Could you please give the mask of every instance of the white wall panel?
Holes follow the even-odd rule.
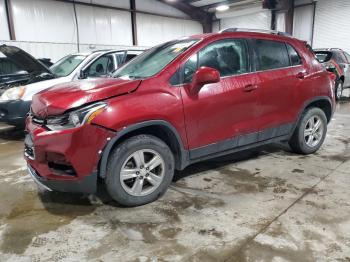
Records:
[[[313,18],[314,6],[312,5],[305,5],[307,6],[296,7],[294,11],[293,35],[294,36],[299,39],[304,40],[311,44],[312,40],[313,24]]]
[[[77,52],[77,45],[75,44],[53,43],[33,42],[11,41],[0,41],[0,44],[4,44],[16,46],[24,50],[29,53],[33,56],[37,58],[50,58],[54,62],[66,55],[68,54]]]
[[[313,46],[315,48],[341,48],[349,52],[350,52],[350,17],[349,19],[350,11],[350,0],[321,0],[316,3]]]
[[[72,43],[76,42],[76,32],[73,5],[69,3],[64,3],[55,1],[39,0],[11,0],[14,19],[14,27],[17,40],[28,41],[45,42],[68,43]]]
[[[174,16],[184,18],[188,18],[188,15],[187,15],[179,10],[161,2],[154,0],[136,0],[136,9],[140,11],[150,12],[153,13],[165,15]]]
[[[285,21],[286,15],[283,11],[282,13],[277,13],[276,16],[276,30],[281,32],[285,32],[286,30],[286,23]]]
[[[202,33],[202,27],[200,23],[193,21],[181,19],[163,17],[159,16],[143,14],[138,13],[136,18],[137,24],[137,29],[138,39],[139,45],[144,46],[152,46],[171,40],[179,38],[185,36]]]
[[[129,9],[130,7],[130,1],[128,0],[77,0],[74,2],[79,3],[77,2],[90,3],[102,5],[116,7]],[[74,0],[70,0],[72,1]]]
[[[114,10],[112,9],[101,8],[85,6],[81,5],[77,5],[76,7],[79,30],[79,39],[80,43],[85,44],[97,44],[120,45],[132,45],[131,17],[130,12]]]
[[[271,12],[267,10],[262,11],[254,13],[247,14],[239,16],[230,17],[226,17],[221,19],[221,29],[230,28],[240,28],[261,29],[270,29],[271,27]]]
[[[4,0],[0,0],[0,40],[9,40],[10,38],[8,28],[7,18],[6,13]]]

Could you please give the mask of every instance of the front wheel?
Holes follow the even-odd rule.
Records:
[[[342,80],[340,80],[336,83],[335,92],[335,97],[337,101],[341,99],[343,91],[343,88],[344,84]]]
[[[165,193],[172,180],[174,173],[174,158],[172,153],[168,146],[163,141],[156,137],[149,135],[139,135],[128,139],[118,146],[114,150],[110,156],[107,167],[106,186],[109,193],[114,200],[120,204],[126,206],[137,206],[149,203],[155,200]]]
[[[310,154],[316,152],[320,148],[323,143],[326,136],[327,130],[327,119],[324,112],[319,108],[308,108],[303,114],[289,142],[290,146],[294,152],[302,154]]]

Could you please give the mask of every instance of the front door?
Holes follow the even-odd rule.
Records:
[[[191,57],[183,66],[183,71],[184,77],[181,91],[183,102],[187,135],[191,158],[198,158],[208,154],[212,154],[232,148],[256,142],[258,129],[257,123],[259,90],[258,82],[258,78],[255,73],[251,73],[248,47],[245,40],[237,39],[228,39],[215,42],[210,44]],[[220,73],[221,79],[219,83],[209,84],[203,86],[197,95],[193,95],[189,94],[188,87],[191,83],[192,77],[197,68],[203,66],[209,67],[217,69]]]

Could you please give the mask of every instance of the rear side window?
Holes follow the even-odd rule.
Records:
[[[297,52],[291,45],[287,44],[286,43],[290,59],[291,65],[294,66],[301,65],[302,63],[301,59],[298,53]]]
[[[350,55],[346,52],[344,52],[345,55],[347,59],[347,62],[350,63]]]
[[[255,40],[255,44],[258,61],[258,70],[268,70],[289,67],[290,65],[289,57],[285,43],[281,42],[266,40]]]
[[[337,63],[347,63],[345,56],[342,52],[338,51],[337,50],[334,54],[334,57]]]

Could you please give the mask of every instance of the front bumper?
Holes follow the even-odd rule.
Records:
[[[0,102],[0,122],[16,126],[24,127],[25,123],[25,120],[30,109],[31,103],[31,101],[14,100],[12,101],[8,101]]]
[[[50,191],[54,191],[74,193],[95,193],[97,188],[97,172],[93,172],[91,175],[87,176],[80,180],[76,181],[68,181],[54,180],[50,180],[40,176],[29,164],[27,168],[30,175],[40,188]]]
[[[83,193],[94,193],[96,190],[98,166],[102,150],[108,141],[108,138],[112,137],[115,133],[102,127],[94,125],[87,125],[77,128],[59,131],[51,131],[32,123],[30,116],[27,120],[24,157],[28,165],[28,170],[36,183],[48,190],[64,192]]]

